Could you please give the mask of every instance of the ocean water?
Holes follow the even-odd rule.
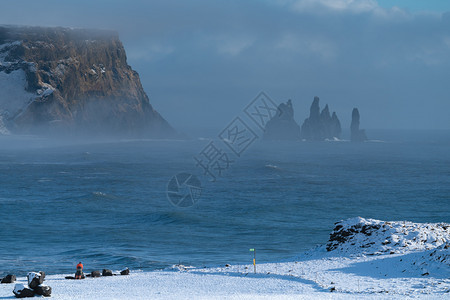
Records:
[[[248,248],[256,248],[257,262],[270,262],[290,259],[316,245],[325,243],[336,221],[356,216],[386,220],[407,220],[419,222],[450,222],[450,131],[382,131],[369,133],[378,140],[364,143],[338,142],[296,142],[274,143],[257,141],[215,182],[208,182],[192,159],[208,144],[209,140],[169,141],[135,140],[112,142],[57,142],[34,138],[18,137],[0,138],[0,276],[9,273],[23,275],[30,270],[43,270],[50,274],[74,272],[76,263],[82,260],[86,271],[105,268],[118,269],[124,268],[148,270],[159,269],[179,263],[198,266],[251,263],[252,255]],[[188,208],[176,208],[167,199],[166,190],[169,179],[181,171],[199,175],[203,189],[198,204]]]

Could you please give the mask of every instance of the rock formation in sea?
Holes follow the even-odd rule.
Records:
[[[354,108],[352,112],[352,118],[350,130],[351,130],[351,141],[358,142],[366,141],[367,137],[365,133],[365,130],[359,129],[360,123],[360,116],[359,112],[357,108]]]
[[[6,26],[0,26],[0,132],[5,133],[34,134],[43,135],[57,133],[68,134],[111,135],[133,137],[166,137],[175,135],[175,131],[168,123],[152,106],[141,84],[138,73],[128,65],[125,50],[116,32],[100,30]]]
[[[298,140],[300,137],[300,127],[294,119],[294,112],[291,99],[286,102],[287,103],[282,103],[278,106],[276,115],[267,123],[265,128],[264,139],[271,140]]]
[[[313,103],[310,108],[310,113],[309,117],[305,120],[301,128],[301,138],[308,140],[319,141],[327,139],[340,138],[341,132],[341,125],[339,120],[335,112],[331,115],[329,110],[328,103],[322,111],[320,112],[319,97],[314,97]]]

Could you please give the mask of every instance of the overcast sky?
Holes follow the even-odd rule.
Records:
[[[314,96],[320,96],[322,107],[328,102],[331,111],[336,111],[344,127],[349,127],[352,107],[360,108],[362,128],[392,128],[450,129],[450,0],[296,0],[222,1],[200,0],[123,1],[105,0],[90,1],[30,0],[0,0],[0,24],[44,25],[114,29],[118,31],[127,51],[129,64],[140,73],[142,83],[153,105],[177,130],[189,132],[202,127],[222,129],[261,91],[265,91],[276,102],[292,99],[295,110],[295,118],[300,125],[307,116]]]

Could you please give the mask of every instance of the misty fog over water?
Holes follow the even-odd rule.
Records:
[[[257,248],[260,263],[290,259],[307,249],[326,242],[335,221],[356,216],[386,220],[406,220],[420,222],[450,222],[449,200],[450,196],[450,133],[446,131],[374,131],[369,134],[377,140],[363,143],[339,142],[266,142],[259,140],[251,147],[215,182],[209,182],[193,159],[210,140],[206,139],[179,141],[146,140],[62,143],[36,138],[2,137],[0,155],[0,217],[5,227],[0,233],[0,264],[12,272],[24,272],[34,268],[45,269],[51,272],[72,272],[72,263],[82,257],[84,262],[93,268],[121,268],[146,269],[164,268],[180,262],[197,266],[229,263],[240,264],[249,263],[248,248]],[[178,172],[190,172],[199,176],[204,190],[197,204],[188,208],[173,207],[167,199],[166,190],[169,179]]]

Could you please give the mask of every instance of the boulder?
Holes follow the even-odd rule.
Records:
[[[44,279],[44,277],[39,273],[33,272],[29,272],[27,276],[28,284],[28,285],[31,289],[35,289],[35,288],[43,283]]]
[[[17,299],[18,298],[23,298],[30,297],[34,297],[35,293],[32,289],[26,287],[22,284],[16,284],[14,289],[13,292]]]
[[[102,274],[102,276],[113,276],[113,274],[111,270],[107,269],[103,269]]]
[[[45,272],[41,271],[39,271],[39,273],[41,276],[43,281],[45,281],[45,276],[46,276]]]
[[[92,271],[90,275],[90,277],[100,277],[101,275],[100,271]]]
[[[34,292],[38,295],[40,295],[46,297],[50,297],[52,292],[52,288],[50,286],[42,285],[38,285],[34,290]]]
[[[8,274],[10,275],[5,276],[1,281],[2,284],[10,283],[14,283],[16,280],[16,276],[14,275]]]
[[[128,268],[125,269],[120,272],[120,275],[129,275],[130,271]]]

